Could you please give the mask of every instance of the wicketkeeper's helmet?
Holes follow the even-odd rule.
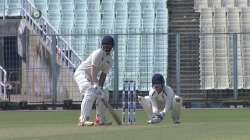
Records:
[[[163,75],[158,73],[157,73],[153,75],[152,80],[152,85],[157,84],[165,85],[165,81]]]

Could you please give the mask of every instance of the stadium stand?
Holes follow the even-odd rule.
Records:
[[[139,47],[134,47],[140,45],[140,36],[135,34],[141,33],[140,32],[141,18],[141,12],[140,1],[136,0],[128,0],[128,21],[127,25],[128,31],[127,43],[125,60],[126,78],[134,81],[137,83],[139,82],[138,79],[139,78],[137,74],[139,73],[139,56],[136,54],[140,54],[140,50]],[[138,89],[138,84],[137,87]]]
[[[248,6],[248,0],[236,0],[235,2],[237,7],[240,8],[247,8]]]
[[[47,17],[48,4],[47,1],[41,0],[34,0],[34,3],[37,9],[39,9],[42,13],[44,17]]]
[[[250,60],[249,57],[250,59],[249,53],[250,55],[250,50],[248,46],[250,42],[250,35],[248,34],[242,34],[241,39],[241,46],[243,51],[242,55],[243,57],[242,62],[243,60],[243,66],[244,84],[244,88],[249,89],[250,87],[250,75],[249,70],[250,72],[250,66],[248,65]],[[241,32],[244,33],[249,33],[250,31],[250,9],[248,8],[242,8],[241,11]]]
[[[9,0],[8,3],[9,1],[8,6],[7,15],[10,16],[19,16],[21,11],[21,1],[19,0]]]
[[[83,47],[86,43],[86,36],[83,36],[79,34],[84,34],[87,26],[87,1],[85,0],[77,0],[76,2],[75,0],[74,17],[73,29],[72,33],[74,34],[72,37],[72,48],[77,51],[80,58],[84,58],[84,52],[85,47]]]
[[[216,8],[214,11],[214,19],[213,17],[214,32],[219,34],[215,34],[214,36],[215,60],[215,78],[216,76],[215,87],[218,89],[225,89],[229,88],[229,73],[228,75],[229,70],[228,66],[229,66],[228,52],[227,43],[227,35],[222,33],[228,32],[227,31],[227,23],[226,12],[225,8]]]
[[[221,0],[208,0],[208,7],[213,9],[220,8],[222,7],[221,2]]]
[[[208,0],[194,0],[194,8],[196,12],[200,12],[200,10],[204,8],[208,8]]]
[[[149,83],[144,81],[148,81],[148,77],[151,77],[151,75],[153,72],[153,65],[154,41],[153,35],[142,35],[141,40],[142,40],[141,49],[140,47],[139,66],[139,71],[140,73],[139,78],[139,82],[142,83],[140,89],[144,91],[147,91],[150,86],[148,85]],[[151,21],[154,21],[154,6],[152,1],[146,0],[142,0],[141,3],[142,20],[141,21],[142,27],[141,25],[142,31],[142,33],[153,33],[154,31],[154,22]]]
[[[48,20],[53,26],[56,30],[58,32],[60,28],[61,12],[60,14],[61,10],[60,0],[48,0],[48,5],[47,16]]]
[[[239,8],[235,7],[233,8],[228,8],[228,22],[227,27],[228,33],[240,33],[240,12]],[[241,88],[243,87],[243,78],[242,73],[243,75],[242,68],[242,56],[241,46],[240,34],[238,34],[237,37],[237,46],[238,68],[238,87]],[[233,57],[233,47],[229,47],[229,58],[234,58]],[[232,69],[233,65],[233,61],[234,60],[230,59],[229,63],[232,64],[228,67],[232,67],[229,69]],[[232,38],[230,39],[229,37],[229,43]],[[230,76],[233,77],[233,75]],[[232,82],[234,81],[232,80],[231,80]],[[232,83],[231,83],[232,85],[234,84]]]
[[[212,9],[210,8],[204,8],[206,9],[202,9],[200,15],[200,32],[202,33],[200,36],[200,67],[201,67],[200,71],[201,83],[201,87],[205,89],[213,89],[215,85],[215,71],[214,73],[215,65],[214,46],[213,29],[213,16]]]
[[[168,35],[166,34],[162,35],[158,35],[156,38],[155,36],[155,42],[154,49],[151,51],[155,52],[153,54],[153,61],[153,72],[156,73],[162,73],[163,75],[167,75],[168,72],[168,50],[169,50],[168,43]],[[155,27],[156,33],[160,33],[159,34],[168,32],[168,22],[169,17],[168,13],[168,9],[166,8],[164,0],[157,0],[155,4]],[[165,77],[168,78],[167,76]]]
[[[222,6],[226,8],[234,8],[235,6],[235,0],[222,0]]]

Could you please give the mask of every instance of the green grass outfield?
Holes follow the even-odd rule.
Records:
[[[250,109],[187,109],[182,112],[182,123],[177,125],[172,123],[170,118],[170,114],[167,114],[167,118],[161,124],[150,125],[146,124],[146,117],[143,111],[137,111],[137,125],[131,126],[120,126],[114,125],[110,126],[82,127],[77,126],[79,111],[40,111],[24,112],[20,111],[0,112],[0,140],[250,140]]]

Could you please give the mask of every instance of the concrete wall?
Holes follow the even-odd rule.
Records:
[[[25,20],[17,19],[7,19],[5,20],[0,20],[0,65],[4,65],[4,54],[4,39],[2,39],[6,36],[16,36],[18,43],[18,54],[22,60],[20,77],[21,93],[16,95],[11,95],[10,100],[13,101],[20,101],[24,100],[30,102],[43,102],[48,103],[52,102],[53,93],[52,90],[52,78],[51,55],[51,50],[44,46],[49,46],[48,42],[44,41],[41,37],[36,34]],[[66,99],[80,100],[81,98],[78,88],[73,78],[73,71],[71,70],[63,64],[61,64],[61,59],[58,54],[57,59],[58,72],[57,89],[57,101],[62,101]]]
[[[41,37],[37,35],[23,22],[19,25],[18,38],[18,46],[23,59],[22,64],[22,95],[26,97],[20,97],[22,98],[26,98],[26,100],[36,102],[51,102],[53,97],[52,82],[52,75],[51,54],[51,50],[45,46],[49,46],[48,42],[44,41]],[[73,78],[73,71],[71,70],[59,61],[61,59],[58,54],[57,59],[58,74],[57,83],[57,101],[62,101],[66,99],[80,100],[81,98],[78,88]]]

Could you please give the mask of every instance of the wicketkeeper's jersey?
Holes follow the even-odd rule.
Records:
[[[153,88],[150,89],[149,94],[150,99],[151,97],[152,108],[152,112],[154,113],[158,113],[162,111],[165,112],[169,111],[171,108],[174,97],[174,92],[172,88],[168,86],[165,86],[162,92],[161,93],[157,93],[155,89]]]

